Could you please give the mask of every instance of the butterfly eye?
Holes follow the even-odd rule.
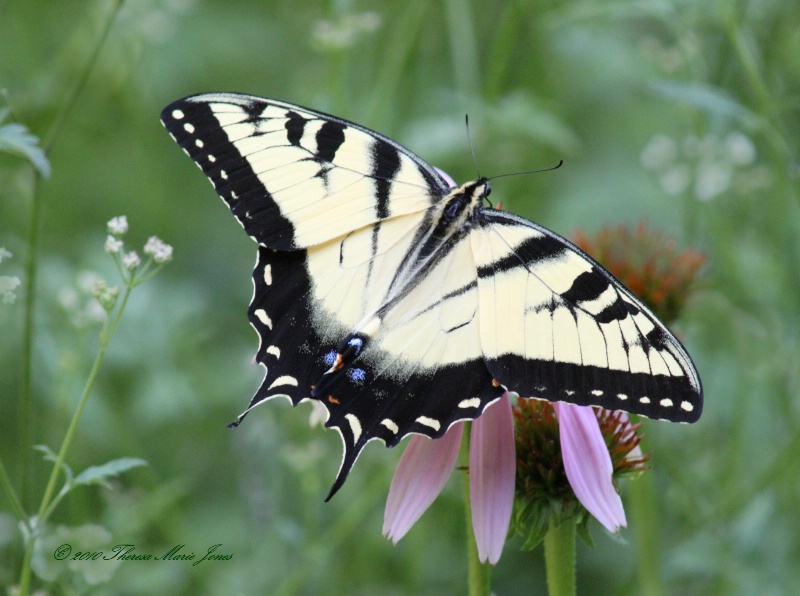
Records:
[[[486,198],[490,195],[492,190],[490,184],[489,186],[488,181],[485,185],[485,189],[483,197]]]

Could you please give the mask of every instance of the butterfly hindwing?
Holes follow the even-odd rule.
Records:
[[[261,386],[247,409],[278,395],[288,395],[294,404],[311,397],[324,404],[329,414],[326,426],[338,429],[344,443],[343,461],[331,494],[341,486],[364,445],[375,438],[392,447],[411,432],[438,438],[457,420],[475,417],[504,392],[483,364],[478,323],[478,297],[471,247],[466,236],[442,253],[430,271],[388,306],[375,298],[388,295],[407,250],[413,245],[415,217],[406,216],[364,228],[334,241],[302,251],[286,252],[260,247],[258,262],[253,275],[254,295],[248,314],[262,341],[256,358],[267,370]],[[360,342],[357,358],[332,374],[325,374],[350,340]],[[369,252],[373,240],[383,250]],[[453,405],[454,393],[462,397]]]

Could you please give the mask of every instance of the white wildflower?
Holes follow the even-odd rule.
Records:
[[[155,262],[160,264],[171,260],[172,256],[173,248],[155,236],[150,237],[145,245],[143,250],[145,254],[151,256]]]
[[[735,165],[740,166],[750,165],[755,161],[756,155],[756,150],[752,140],[741,132],[735,131],[728,134],[723,141],[726,152],[728,157]]]
[[[15,276],[0,276],[0,295],[4,304],[10,304],[15,302],[16,298],[14,291],[20,284],[21,282],[19,278]]]
[[[121,251],[123,245],[123,241],[111,235],[108,235],[105,244],[104,248],[107,253],[111,254],[115,254]]]
[[[120,291],[118,286],[110,287],[109,288],[104,279],[99,279],[96,283],[92,291],[92,294],[99,302],[106,311],[111,311],[115,304]]]
[[[113,218],[107,222],[107,228],[109,233],[118,236],[124,235],[128,230],[128,222],[126,216],[122,215]]]
[[[159,249],[153,256],[156,263],[166,263],[172,259],[173,248],[169,245],[164,243]]]
[[[707,201],[724,192],[730,187],[733,173],[733,167],[729,162],[717,161],[710,161],[699,164],[696,171],[695,188],[695,194],[697,198],[703,201]]]
[[[77,289],[71,286],[65,286],[60,289],[57,294],[57,300],[60,305],[68,315],[73,325],[78,328],[82,328],[104,320],[106,316],[106,310],[98,300],[91,300],[85,301],[82,293],[79,293]],[[94,295],[93,286],[101,279],[97,276],[87,272],[83,272],[83,279],[78,281],[79,285],[85,286],[89,281],[90,278],[94,280],[88,291]]]
[[[642,151],[640,158],[642,165],[649,170],[655,170],[669,165],[677,159],[679,151],[677,143],[671,138],[662,134],[658,134],[653,136]]]
[[[695,197],[702,201],[707,201],[732,189],[737,192],[741,186],[738,179],[754,177],[758,167],[755,163],[756,157],[756,149],[751,139],[742,132],[732,131],[723,138],[713,133],[702,136],[688,135],[678,142],[666,135],[655,135],[643,149],[640,157],[642,165],[655,174],[662,189],[666,194],[675,195],[691,189]],[[768,185],[769,182],[759,178],[756,185]]]
[[[0,296],[3,304],[10,304],[15,302],[16,298],[14,291],[21,283],[21,280],[15,276],[0,276]],[[0,262],[13,256],[11,252],[4,247],[0,247]]]
[[[334,21],[330,20],[318,20],[313,23],[311,35],[313,45],[320,50],[339,50],[353,46],[362,35],[373,33],[381,26],[382,18],[377,12],[363,12],[365,13],[346,15]]]
[[[131,271],[137,269],[141,264],[141,260],[138,254],[134,251],[130,251],[124,255],[122,259],[122,263],[126,270]]]

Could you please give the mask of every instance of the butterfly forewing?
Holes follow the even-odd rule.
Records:
[[[178,100],[162,111],[162,122],[175,140],[201,168],[250,236],[262,245],[283,250],[306,248],[346,234],[355,229],[388,218],[425,210],[447,191],[446,184],[435,170],[393,141],[349,122],[290,104],[238,94],[206,94]]]

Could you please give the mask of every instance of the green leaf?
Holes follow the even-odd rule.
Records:
[[[584,509],[579,516],[576,525],[577,535],[582,539],[585,544],[591,548],[595,546],[589,530],[589,524],[591,517]],[[608,534],[613,536],[613,534],[609,533]]]
[[[54,462],[57,461],[57,454],[49,446],[42,444],[34,445],[33,449],[39,451],[44,454],[43,459],[46,461],[50,461]]]
[[[542,523],[550,518],[545,515],[538,518],[530,525],[529,532],[521,548],[524,551],[531,551],[543,541],[547,531],[547,525]]]
[[[58,459],[58,455],[49,446],[42,444],[33,446],[33,449],[39,451],[44,454],[42,458],[46,461],[50,461],[56,463]],[[73,477],[73,473],[71,468],[64,462],[62,466],[66,479],[67,484],[71,484]]]
[[[11,123],[0,126],[0,150],[27,158],[43,178],[48,178],[51,173],[50,163],[44,151],[40,146],[38,137],[30,133],[26,126],[18,123]],[[8,116],[10,110],[6,109],[0,110],[0,123]]]
[[[74,485],[78,485],[101,484],[110,489],[107,479],[118,475],[132,468],[147,465],[147,462],[141,459],[127,457],[110,461],[104,464],[97,466],[91,466],[80,473],[74,480]]]

